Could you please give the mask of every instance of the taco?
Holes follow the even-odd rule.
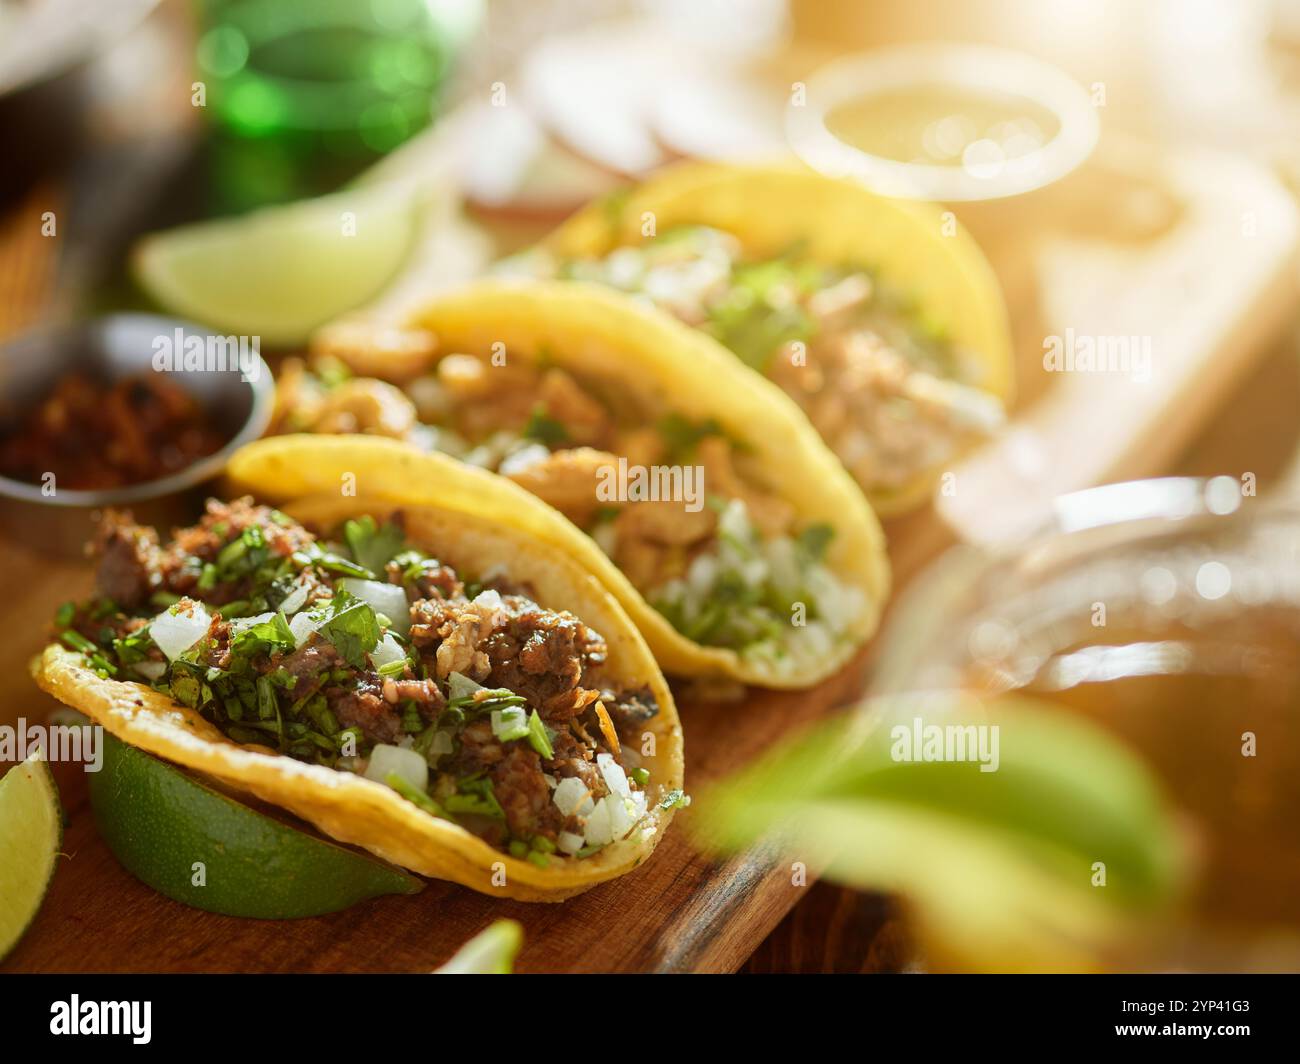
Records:
[[[539,246],[500,264],[501,271],[595,282],[635,293],[721,341],[743,362],[775,382],[799,405],[881,514],[904,512],[926,500],[943,468],[1001,426],[1013,386],[1010,340],[998,284],[977,246],[953,221],[929,206],[881,198],[854,182],[830,179],[807,169],[690,163],[669,168],[636,189],[593,204],[570,219]]]
[[[424,875],[455,881],[477,891],[525,900],[559,900],[629,871],[651,854],[682,798],[682,735],[671,695],[643,640],[618,604],[566,554],[528,534],[526,511],[546,509],[518,491],[501,507],[495,497],[510,486],[478,471],[446,461],[436,471],[444,499],[403,506],[382,498],[326,496],[300,500],[283,513],[245,498],[209,502],[202,520],[165,541],[121,512],[107,514],[97,541],[98,575],[95,597],[60,610],[57,642],[47,647],[34,668],[39,685],[125,741],[289,810],[333,837]],[[276,454],[310,466],[316,441],[282,440]],[[368,455],[363,447],[349,464],[364,491]]]
[[[487,280],[441,295],[392,328],[348,324],[319,337],[314,371],[292,366],[279,380],[279,431],[358,432],[392,436],[426,451],[441,451],[503,475],[569,518],[548,524],[544,535],[596,575],[628,611],[668,673],[720,676],[771,687],[802,687],[818,682],[843,664],[874,630],[889,581],[882,532],[860,492],[790,399],[769,382],[749,372],[710,338],[628,297],[594,285]]]

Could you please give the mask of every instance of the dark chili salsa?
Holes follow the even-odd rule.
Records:
[[[226,440],[199,403],[175,382],[155,373],[132,376],[108,385],[88,373],[74,372],[61,377],[53,391],[32,410],[0,434],[0,476],[39,485],[53,474],[55,489],[106,490],[166,477],[219,450]]]

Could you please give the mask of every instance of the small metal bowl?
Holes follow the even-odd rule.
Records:
[[[162,526],[189,521],[199,503],[203,485],[220,475],[231,453],[264,433],[272,416],[274,388],[271,372],[256,354],[247,381],[238,369],[209,368],[174,372],[174,380],[197,400],[228,441],[221,449],[166,477],[110,490],[56,490],[55,495],[43,495],[40,485],[0,477],[0,530],[6,538],[22,542],[40,551],[65,556],[81,554],[101,511],[104,507],[130,507],[139,520]],[[139,314],[117,314],[78,323],[37,329],[0,348],[0,432],[8,431],[51,392],[60,376],[76,370],[89,371],[111,382],[153,370],[155,343],[159,336],[203,337],[206,346],[209,331],[168,317]]]

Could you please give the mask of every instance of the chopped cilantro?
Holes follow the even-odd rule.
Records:
[[[495,737],[504,743],[524,739],[530,735],[530,727],[528,718],[524,710],[518,706],[509,706],[499,709],[493,710],[491,714],[491,725]]]
[[[344,528],[344,537],[354,560],[359,564],[374,573],[380,573],[388,563],[401,551],[405,538],[401,527],[392,523],[386,523],[381,528],[369,514],[360,518],[346,521]]]
[[[827,548],[834,537],[835,531],[833,527],[825,522],[810,525],[801,531],[798,538],[798,544],[807,557],[813,560],[820,561],[824,556]]]
[[[397,773],[389,772],[385,778],[385,783],[392,789],[404,798],[431,815],[440,818],[446,818],[446,813],[442,807],[426,794]]]
[[[709,436],[722,434],[722,429],[716,420],[711,418],[696,422],[676,413],[671,413],[661,419],[658,424],[658,430],[668,447],[670,461],[677,462],[684,461],[692,457],[700,441]]]
[[[449,796],[444,800],[444,805],[448,812],[476,814],[504,820],[504,811],[495,796],[491,780],[480,776],[473,776],[459,781],[457,793]]]
[[[374,572],[357,563],[338,554],[326,550],[317,543],[313,542],[293,555],[293,561],[300,567],[314,566],[325,571],[356,578],[373,580],[377,578]]]
[[[750,367],[763,371],[781,345],[794,340],[808,340],[816,330],[816,322],[798,302],[798,298],[815,286],[816,280],[787,259],[775,259],[759,263],[737,266],[732,274],[732,289],[709,310],[711,332]]]
[[[371,607],[342,588],[337,588],[331,601],[329,620],[318,629],[320,635],[333,644],[343,659],[356,669],[365,669],[367,665],[365,655],[374,649],[380,638],[379,624]]]
[[[291,650],[295,648],[295,639],[283,612],[276,612],[272,618],[250,625],[245,625],[235,629],[231,643],[231,652],[233,657],[246,658],[259,653],[268,653],[274,649]]]
[[[553,448],[569,441],[569,435],[563,424],[548,415],[544,406],[539,404],[533,408],[529,420],[524,427],[521,434],[524,438],[534,440]]]
[[[533,710],[528,722],[526,734],[529,742],[533,749],[544,759],[550,760],[554,755],[551,736],[536,710]]]

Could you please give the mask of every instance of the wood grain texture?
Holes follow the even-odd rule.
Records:
[[[908,935],[903,912],[897,901],[882,894],[863,893],[821,881],[810,888],[805,898],[786,916],[740,970],[748,974],[894,974],[919,970],[915,944]]]

